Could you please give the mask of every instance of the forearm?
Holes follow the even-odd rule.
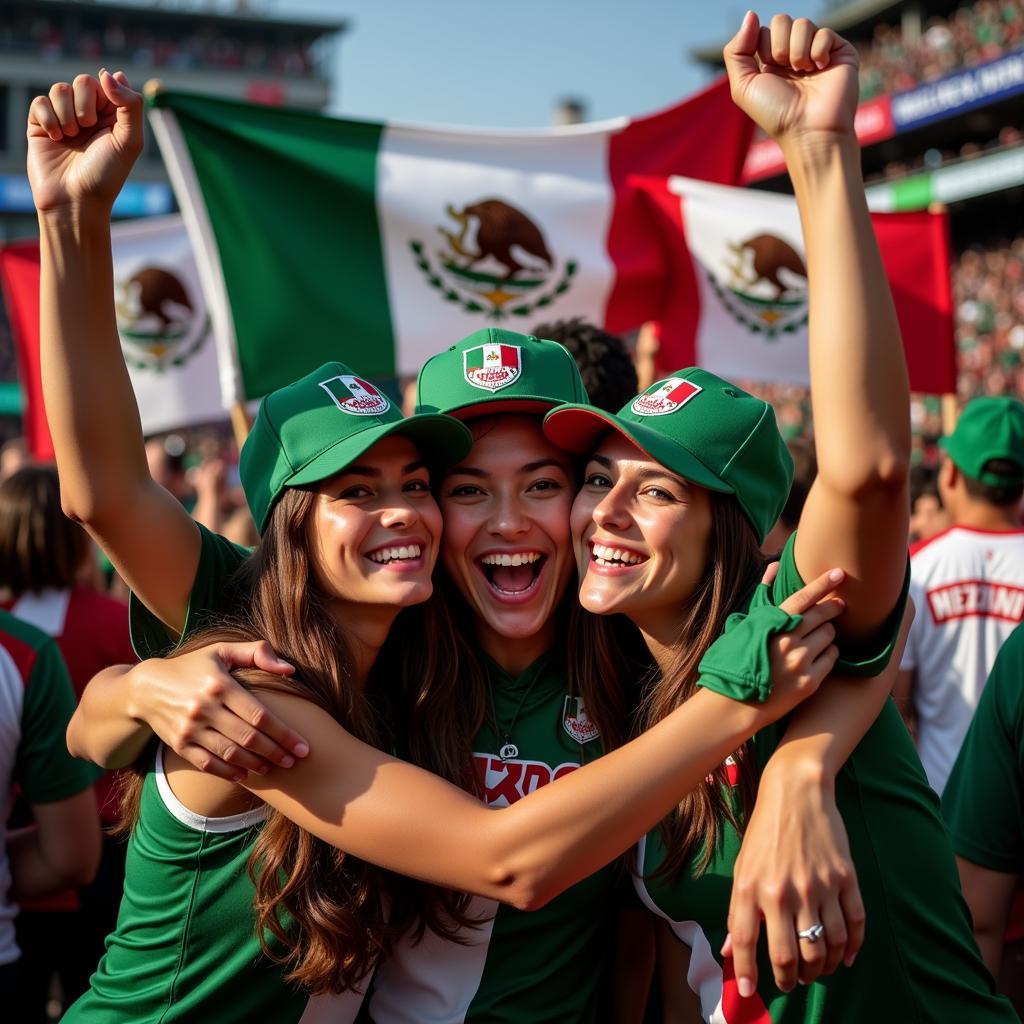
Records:
[[[89,760],[105,768],[112,769],[126,767],[137,759],[153,735],[151,728],[139,715],[135,697],[133,666],[111,666],[96,675],[87,686],[67,729],[67,746],[72,755]]]
[[[64,207],[39,214],[41,271],[40,294],[41,367],[46,410],[55,448],[66,510],[87,522],[125,507],[133,496],[132,488],[149,481],[138,411],[120,345],[115,318],[109,212],[101,204],[76,207]]]
[[[878,716],[890,692],[891,677],[884,674],[876,677],[863,679],[829,678],[817,693],[796,710],[779,745],[765,766],[765,772],[799,770],[804,778],[817,779],[830,787],[836,775]]]
[[[76,847],[74,855],[47,844],[41,830],[34,826],[8,831],[6,835],[6,847],[12,879],[8,897],[16,902],[46,898],[64,890],[86,884],[92,880],[98,865],[100,850],[100,837],[98,820],[94,815],[88,826],[78,831],[73,839]]]
[[[827,136],[791,140],[783,145],[803,227],[809,285],[810,369],[819,479],[844,493],[860,494],[873,485],[897,482],[905,475],[910,447],[907,370],[894,305],[867,207],[861,175],[859,146],[854,136]],[[850,444],[851,424],[856,424],[857,444]]]

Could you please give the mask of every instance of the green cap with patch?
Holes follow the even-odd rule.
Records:
[[[1024,404],[1014,397],[978,397],[966,405],[952,434],[939,440],[939,445],[965,475],[989,486],[1014,486],[1024,481]],[[1004,460],[1016,467],[1011,473],[1001,473],[984,467],[991,460]]]
[[[610,429],[620,432],[648,455],[678,475],[708,489],[734,495],[761,542],[777,520],[789,494],[794,464],[777,426],[771,405],[705,370],[690,367],[658,381],[615,414],[584,406],[565,406],[553,409],[544,420],[545,435],[562,449],[579,454],[591,453]]]
[[[556,342],[497,328],[488,328],[476,331],[456,344],[427,360],[420,371],[417,382],[417,413],[444,413],[462,420],[475,416],[498,413],[525,413],[542,414],[563,403],[587,403],[588,397],[575,361],[566,348]]]
[[[255,422],[241,450],[239,468],[242,486],[255,522],[262,535],[272,508],[286,487],[311,484],[338,473],[383,438],[393,435],[406,436],[416,445],[428,466],[440,472],[462,460],[472,447],[472,436],[463,424],[445,415],[421,415],[405,418],[385,394],[340,362],[327,363],[295,382],[268,395],[262,400]]]

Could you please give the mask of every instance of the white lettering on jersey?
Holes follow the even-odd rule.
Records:
[[[524,760],[512,760],[503,761],[497,755],[476,753],[474,757],[475,768],[483,791],[485,802],[490,806],[507,806],[530,794],[539,788],[577,769],[579,763],[567,762],[553,768],[543,762]]]
[[[992,617],[1015,623],[1021,622],[1024,617],[1024,587],[973,580],[943,584],[926,592],[927,599],[933,622],[938,625],[950,620],[973,616]]]

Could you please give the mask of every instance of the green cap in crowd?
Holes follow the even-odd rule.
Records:
[[[1024,481],[1024,405],[1014,397],[978,397],[966,405],[952,434],[939,440],[939,445],[963,474],[990,486],[1014,486]],[[985,468],[989,461],[998,459],[1013,463],[1016,469],[1009,473],[1001,473]]]
[[[708,489],[734,495],[761,542],[775,523],[789,495],[793,471],[792,459],[779,431],[771,405],[711,373],[698,368],[687,368],[657,382],[614,414],[586,406],[562,406],[551,411],[544,420],[544,433],[554,444],[576,454],[590,454],[610,428],[620,432],[651,457],[682,477]]]
[[[588,403],[587,394],[574,359],[567,349],[556,342],[497,328],[477,330],[451,347],[427,360],[417,377],[416,413],[443,413],[462,419],[493,413],[544,413],[562,403]]]
[[[381,439],[396,434],[410,438],[431,468],[440,472],[464,458],[472,446],[471,434],[460,422],[443,415],[427,415],[404,418],[387,396],[340,362],[329,362],[295,382],[266,396],[260,404],[258,414],[240,454],[239,477],[255,522],[262,535],[272,508],[286,487],[311,484],[338,473]]]

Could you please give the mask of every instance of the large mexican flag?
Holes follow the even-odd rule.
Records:
[[[539,321],[578,315],[618,331],[657,317],[666,289],[660,243],[645,204],[632,185],[632,176],[681,174],[726,184],[737,181],[752,131],[750,123],[731,102],[724,80],[675,107],[649,117],[548,130],[480,131],[361,122],[174,92],[161,92],[150,99],[150,117],[196,252],[218,347],[224,401],[259,397],[329,359],[341,359],[369,378],[414,374],[426,357],[480,327],[497,324],[527,331]]]

